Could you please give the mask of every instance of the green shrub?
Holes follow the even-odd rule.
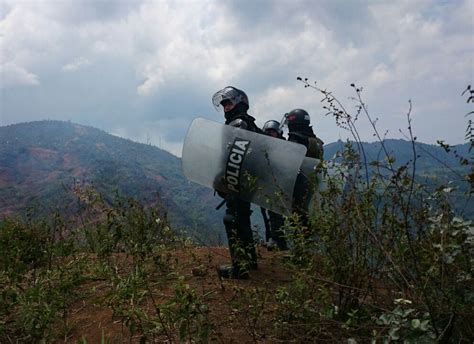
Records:
[[[315,206],[310,212],[311,224],[306,235],[301,236],[298,226],[287,225],[287,231],[293,243],[291,261],[297,269],[296,279],[291,288],[280,289],[279,298],[283,311],[289,318],[279,324],[291,323],[293,327],[308,324],[322,324],[329,320],[338,321],[341,338],[366,341],[371,338],[412,342],[442,341],[457,342],[473,337],[474,329],[472,324],[474,295],[472,276],[474,225],[457,213],[451,205],[450,195],[454,189],[448,185],[439,185],[435,188],[425,179],[417,178],[416,138],[412,133],[410,107],[407,114],[408,132],[413,148],[412,162],[400,166],[395,164],[397,157],[389,153],[361,96],[361,88],[354,87],[357,105],[355,114],[349,114],[341,103],[330,93],[302,80],[309,87],[322,93],[324,106],[340,126],[348,130],[353,136],[355,144],[350,141],[335,161],[326,162],[320,166],[324,175],[332,164],[340,165],[344,175],[342,184],[340,175],[326,177],[326,187]],[[380,143],[380,159],[368,161],[355,123],[362,114],[368,118]],[[400,305],[390,312],[392,301],[402,299],[411,301],[407,310]],[[319,299],[306,294],[308,290],[317,290],[328,299]],[[473,163],[473,158],[460,160],[464,163]],[[460,178],[455,185],[466,182]],[[318,325],[312,328],[318,334]],[[326,283],[321,283],[320,273]]]

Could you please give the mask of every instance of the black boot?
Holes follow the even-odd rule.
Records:
[[[248,270],[237,268],[229,264],[224,264],[226,265],[220,265],[217,269],[218,275],[222,278],[247,279],[249,279],[249,274]]]

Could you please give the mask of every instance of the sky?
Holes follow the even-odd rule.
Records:
[[[150,1],[128,0],[103,1],[67,0],[43,1],[0,0],[0,126],[44,119],[69,121],[98,128],[118,136],[157,146],[179,156],[187,129],[194,118],[203,117],[223,123],[223,113],[215,110],[211,101],[213,93],[229,85],[244,89],[250,100],[249,113],[256,118],[258,126],[271,119],[280,120],[285,112],[301,107],[309,112],[315,133],[326,143],[351,138],[350,133],[336,125],[334,118],[326,115],[321,94],[303,85],[296,77],[308,78],[320,88],[333,92],[349,112],[356,112],[352,83],[363,88],[362,97],[381,134],[389,138],[404,138],[408,133],[407,115],[411,99],[412,130],[418,141],[429,143],[443,140],[451,144],[463,143],[468,117],[464,116],[473,108],[460,93],[474,81],[474,0],[309,0],[226,0]],[[369,121],[362,116],[355,122],[362,139],[371,142],[376,139]]]

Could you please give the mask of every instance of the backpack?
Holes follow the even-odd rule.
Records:
[[[324,150],[323,146],[324,142],[320,139],[316,137],[308,137],[308,143],[306,156],[309,157],[319,159],[319,160],[323,160],[324,156]]]
[[[306,156],[309,157],[318,159],[323,161],[324,151],[323,146],[324,142],[312,133],[295,132],[290,133],[289,141],[297,142],[306,146],[307,148]]]

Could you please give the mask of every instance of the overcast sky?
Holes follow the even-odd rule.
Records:
[[[400,138],[407,128],[406,117],[409,98],[413,103],[413,129],[420,142],[434,143],[441,139],[453,144],[463,142],[467,119],[464,115],[472,109],[460,95],[467,85],[474,81],[474,0],[341,1],[327,0],[297,1],[293,0],[149,1],[124,0],[120,1],[20,1],[0,0],[0,126],[21,122],[45,119],[67,120],[96,127],[116,135],[141,142],[149,142],[180,156],[183,139],[192,119],[199,116],[222,122],[224,116],[213,108],[211,98],[214,92],[228,85],[233,85],[246,91],[252,104],[249,113],[256,117],[259,125],[270,119],[279,119],[292,108],[304,108],[310,113],[315,132],[327,143],[349,137],[348,133],[337,127],[333,118],[324,115],[320,95],[296,80],[298,76],[307,77],[321,87],[332,91],[352,111],[355,105],[348,97],[354,96],[350,83],[364,87],[362,94],[382,133],[388,130],[388,137]],[[364,140],[374,141],[369,123],[362,119],[357,123]]]

